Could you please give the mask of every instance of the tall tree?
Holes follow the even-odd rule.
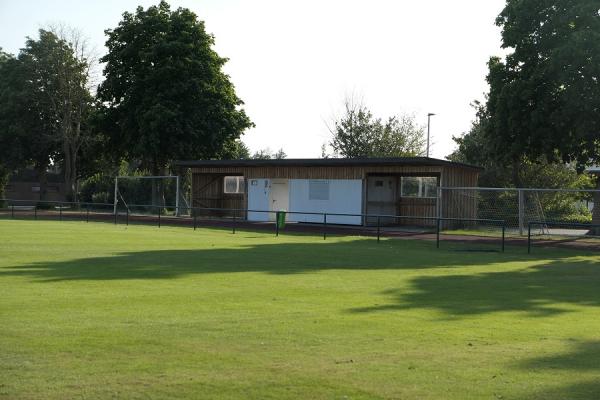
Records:
[[[190,9],[180,8],[172,11],[164,0],[157,5],[145,10],[139,6],[134,14],[126,12],[117,28],[106,31],[108,54],[100,60],[106,64],[104,71],[105,81],[99,86],[98,97],[105,106],[103,113],[103,126],[110,134],[110,141],[115,151],[121,150],[132,159],[139,159],[154,175],[162,175],[173,159],[215,158],[223,151],[223,147],[239,137],[252,123],[240,107],[243,103],[237,95],[229,78],[221,69],[228,59],[220,57],[213,49],[214,37],[206,32],[204,24]]]
[[[77,181],[79,177],[80,162],[79,158],[84,146],[97,141],[90,125],[90,116],[93,106],[93,98],[90,92],[95,61],[94,55],[81,32],[65,26],[56,26],[47,31],[41,29],[39,45],[42,50],[47,48],[51,49],[44,60],[47,64],[44,73],[48,75],[48,81],[53,82],[51,90],[47,90],[46,94],[50,100],[51,112],[56,121],[58,137],[61,144],[61,164],[65,181],[67,198],[77,201]]]
[[[47,181],[47,171],[50,163],[58,157],[60,147],[55,132],[55,121],[50,110],[50,104],[44,90],[48,88],[49,81],[39,71],[45,67],[39,59],[29,56],[34,42],[29,40],[17,58],[4,54],[2,57],[4,61],[0,63],[0,162],[4,169],[11,170],[33,165],[37,173],[40,185],[39,200],[44,200],[46,195]]]
[[[486,139],[493,150],[492,154],[499,160],[513,163],[516,171],[523,156],[534,160],[544,155],[549,161],[574,162],[580,170],[588,163],[600,161],[600,16],[598,0],[557,0],[535,1],[509,0],[496,22],[502,29],[503,48],[512,49],[505,60],[493,57],[489,63],[488,81],[490,89],[487,105]],[[519,186],[518,175],[514,175],[515,184]]]
[[[347,98],[344,103],[344,114],[334,122],[333,128],[329,128],[332,135],[331,146],[335,153],[348,158],[371,157],[397,157],[416,156],[422,154],[425,142],[424,128],[416,123],[414,116],[405,114],[388,118],[384,123],[381,118],[374,118],[370,110],[364,105]]]

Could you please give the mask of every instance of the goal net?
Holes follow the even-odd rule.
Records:
[[[115,178],[114,199],[115,211],[121,211],[126,210],[131,214],[156,214],[159,212],[164,215],[179,215],[186,214],[188,210],[186,199],[182,195],[180,187],[180,178],[177,176],[119,176]]]

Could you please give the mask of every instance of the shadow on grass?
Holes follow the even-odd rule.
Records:
[[[517,365],[518,368],[530,371],[556,371],[557,374],[561,374],[565,371],[579,371],[583,373],[588,372],[596,373],[600,372],[600,341],[585,341],[583,342],[574,342],[572,350],[567,353],[536,358],[525,361]],[[522,398],[549,399],[596,399],[600,398],[600,380],[595,379],[547,389],[543,388]],[[560,377],[557,376],[557,382],[560,386]]]
[[[568,312],[568,305],[583,305],[600,306],[600,263],[590,260],[557,260],[552,262],[529,267],[525,269],[464,275],[443,275],[418,277],[412,280],[412,289],[391,289],[382,293],[392,299],[391,303],[377,306],[351,309],[351,312],[359,313],[393,311],[420,308],[435,309],[443,312],[449,316],[462,316],[507,311],[523,311],[539,316],[544,316]]]
[[[373,239],[358,239],[349,241],[325,241],[321,242],[256,244],[227,248],[212,247],[197,249],[126,252],[104,257],[94,257],[52,262],[41,262],[0,268],[0,276],[23,276],[45,281],[78,280],[145,279],[164,279],[193,274],[243,272],[262,272],[276,274],[292,274],[334,269],[347,270],[360,270],[446,268],[457,266],[479,265],[536,259],[525,254],[475,253],[463,253],[448,249],[435,250],[435,243],[406,240],[399,241],[387,240],[378,245]],[[554,257],[570,257],[573,253],[555,252]]]

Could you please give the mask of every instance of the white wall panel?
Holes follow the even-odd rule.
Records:
[[[358,214],[362,212],[362,180],[326,180],[329,184],[329,200],[310,200],[310,179],[290,179],[290,211],[325,213]],[[345,216],[327,216],[327,222],[334,224],[362,225],[362,218],[359,216],[355,217]],[[312,215],[292,214],[287,216],[289,221],[323,223],[323,217],[319,215]],[[319,183],[326,182],[319,179]]]

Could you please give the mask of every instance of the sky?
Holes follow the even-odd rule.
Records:
[[[224,68],[234,84],[238,95],[245,103],[244,108],[256,126],[246,132],[242,139],[253,150],[283,148],[290,158],[320,158],[322,145],[332,139],[328,127],[341,113],[344,99],[349,96],[360,99],[376,116],[384,118],[401,113],[412,113],[420,124],[427,125],[427,113],[435,113],[431,120],[431,156],[445,158],[455,147],[452,138],[468,131],[475,114],[471,104],[474,100],[482,100],[487,89],[485,78],[489,56],[502,55],[499,29],[493,22],[504,6],[505,0],[302,0],[203,0],[170,0],[172,7],[186,7],[194,11],[215,37],[215,50],[229,61]],[[15,55],[23,45],[27,36],[36,37],[38,29],[51,24],[63,23],[83,31],[100,56],[106,52],[104,30],[116,27],[124,11],[134,11],[138,5],[146,7],[159,2],[142,0],[0,0],[0,48]]]

